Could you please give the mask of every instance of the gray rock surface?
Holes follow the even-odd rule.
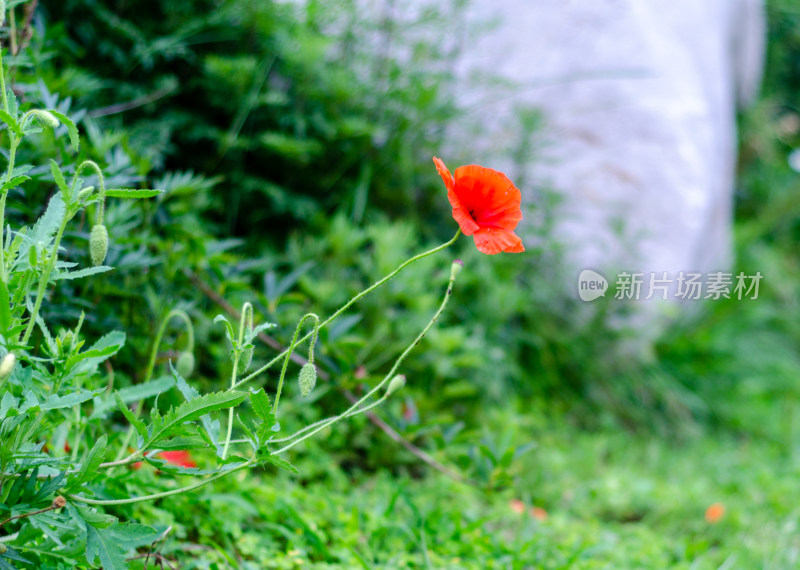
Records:
[[[537,188],[552,187],[562,198],[556,214],[556,234],[566,246],[569,268],[576,276],[586,267],[614,274],[620,270],[669,272],[730,270],[732,205],[735,158],[735,109],[757,94],[763,56],[765,23],[761,0],[471,0],[470,19],[477,23],[496,22],[491,30],[467,42],[459,71],[464,87],[457,90],[462,103],[469,107],[472,125],[456,125],[452,139],[467,160],[506,169],[526,182],[520,186],[530,203]],[[507,145],[519,123],[515,108],[540,108],[543,118],[542,129],[535,133],[536,144],[516,158],[523,170],[516,171]],[[470,138],[467,147],[459,139],[478,124],[480,136]],[[525,237],[525,220],[519,230]]]

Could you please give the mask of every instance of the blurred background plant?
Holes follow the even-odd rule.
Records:
[[[669,508],[664,506],[692,476],[684,473],[666,484],[655,474],[683,463],[684,450],[698,463],[713,460],[716,442],[743,442],[775,467],[729,483],[726,497],[739,497],[797,470],[795,428],[800,388],[798,280],[798,172],[790,165],[800,142],[800,13],[792,0],[769,0],[769,61],[761,101],[740,120],[740,169],[736,205],[736,270],[766,275],[757,302],[710,302],[676,320],[646,361],[633,361],[616,349],[630,333],[613,327],[614,303],[598,304],[592,313],[563,290],[558,245],[551,239],[546,214],[554,197],[541,190],[536,217],[543,220],[530,240],[524,266],[515,259],[487,259],[461,243],[466,267],[446,322],[407,363],[408,387],[380,415],[404,437],[491,494],[429,480],[419,458],[387,438],[364,417],[318,442],[309,442],[294,457],[302,476],[279,483],[289,490],[270,514],[220,488],[170,505],[142,506],[122,514],[174,523],[179,542],[167,541],[164,552],[190,560],[190,544],[234,561],[258,560],[260,549],[287,553],[284,568],[300,561],[405,565],[403,546],[363,541],[378,514],[407,508],[413,524],[379,532],[409,538],[408,559],[424,564],[433,540],[446,553],[450,543],[496,528],[481,518],[485,502],[529,492],[526,501],[567,511],[546,532],[535,520],[486,542],[483,560],[501,560],[526,545],[530,559],[551,567],[578,567],[579,561],[611,558],[616,538],[591,539],[607,521],[644,520],[638,531],[613,527],[634,550],[632,534],[654,532],[652,551],[636,550],[646,560],[726,562],[719,552],[750,535],[750,522],[737,521],[724,535],[679,525],[705,491],[693,491]],[[451,227],[443,189],[429,158],[441,150],[448,119],[461,112],[451,99],[453,68],[466,27],[462,0],[434,3],[409,11],[400,0],[363,5],[350,0],[296,3],[248,0],[102,1],[66,0],[39,4],[33,13],[17,8],[17,24],[32,30],[14,58],[13,87],[23,99],[72,113],[86,134],[82,155],[103,164],[115,187],[145,182],[166,192],[152,202],[110,204],[105,221],[113,238],[108,259],[118,270],[99,279],[62,288],[47,317],[65,323],[77,319],[75,298],[87,299],[86,334],[125,329],[128,350],[114,358],[115,381],[122,386],[142,380],[136,372],[163,317],[173,306],[186,310],[196,323],[197,368],[193,380],[208,389],[229,360],[220,330],[210,325],[223,300],[233,308],[251,300],[260,319],[279,323],[269,334],[287,344],[297,318],[311,308],[328,312],[421,247],[449,238]],[[435,267],[426,260],[385,291],[390,301],[367,299],[319,339],[318,364],[336,381],[320,383],[309,406],[300,404],[295,387],[288,387],[286,415],[307,423],[326,416],[382,373],[398,345],[438,303],[438,294],[427,282]],[[449,492],[468,498],[470,523],[419,506]],[[13,219],[31,222],[51,187],[45,172]],[[186,346],[179,328],[169,328],[158,362],[160,370]],[[67,151],[61,138],[24,149],[26,163]],[[620,479],[634,487],[644,479],[655,487],[620,505],[601,497],[626,490]],[[657,454],[653,472],[628,481],[618,468]],[[313,519],[297,510],[304,501],[324,502],[313,490],[322,488],[331,502]],[[531,146],[528,127],[518,132],[516,160],[524,160]],[[239,527],[242,520],[257,521],[268,538],[258,538]],[[285,516],[305,522],[299,539],[280,521]],[[222,505],[238,513],[226,522],[207,515]],[[744,468],[728,447],[718,467]],[[549,545],[572,541],[581,548],[548,553]],[[562,485],[546,483],[567,471],[580,473]],[[770,507],[788,522],[791,515],[770,497]],[[655,433],[665,448],[653,452],[646,439]],[[767,555],[781,568],[782,545]],[[89,221],[70,238],[88,239]],[[370,503],[375,495],[393,496],[388,505]],[[605,467],[596,486],[589,483],[597,466]],[[535,129],[536,115],[526,111],[524,123]],[[602,435],[587,442],[586,428]],[[388,305],[392,319],[379,318]]]

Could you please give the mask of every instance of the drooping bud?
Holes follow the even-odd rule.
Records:
[[[396,392],[404,387],[406,383],[406,379],[405,375],[400,374],[395,376],[390,382],[388,386],[386,391],[386,395],[389,396]]]
[[[463,268],[463,263],[460,259],[456,259],[451,266],[451,275],[450,280],[454,280],[459,273],[460,273]]]
[[[16,357],[14,353],[8,352],[3,358],[0,362],[0,381],[4,381],[10,377],[14,370],[16,363]]]
[[[299,385],[302,396],[307,397],[315,386],[316,382],[317,374],[315,366],[311,363],[306,363],[301,369],[299,376]]]
[[[106,227],[102,224],[93,225],[90,235],[89,245],[91,262],[95,266],[99,266],[103,264],[108,250],[108,233]]]
[[[176,365],[177,372],[184,378],[190,377],[194,370],[195,366],[195,358],[192,352],[184,351],[179,356]]]
[[[4,543],[0,543],[0,554],[3,554],[7,552],[7,548]]]
[[[51,113],[45,110],[38,109],[31,111],[31,115],[37,118],[43,125],[54,129],[58,127],[60,124],[59,120]]]
[[[62,496],[57,496],[53,501],[51,506],[55,509],[62,508],[66,505],[66,499]]]

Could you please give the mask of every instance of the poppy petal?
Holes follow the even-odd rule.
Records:
[[[453,190],[454,186],[454,180],[449,170],[446,166],[442,160],[437,157],[433,157],[433,161],[436,167],[438,172],[442,178],[448,191]]]
[[[497,254],[501,252],[518,253],[525,251],[520,238],[512,232],[501,228],[482,228],[474,233],[474,238],[477,249],[483,253],[491,255]]]
[[[468,236],[472,234],[479,229],[479,226],[469,213],[467,209],[464,208],[455,191],[455,182],[450,172],[441,159],[434,157],[433,160],[439,173],[443,180],[448,191],[448,199],[453,209],[452,214],[454,218],[458,223],[463,233]]]
[[[455,173],[455,192],[461,205],[480,228],[493,227],[513,231],[522,218],[520,207],[521,201],[521,193],[506,175],[498,171],[476,165],[471,165],[458,168]]]

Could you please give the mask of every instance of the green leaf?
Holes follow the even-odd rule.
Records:
[[[19,124],[16,119],[4,110],[0,109],[0,121],[6,123],[12,131],[19,136],[23,136],[23,133]]]
[[[224,315],[218,314],[213,321],[215,323],[222,323],[225,325],[227,338],[233,348],[237,347],[236,346],[235,335],[234,330],[232,325]]]
[[[212,420],[211,415],[204,415],[200,417],[201,423],[209,442],[214,445],[218,456],[222,455],[222,447],[219,442],[220,426],[219,420]],[[170,369],[177,386],[187,401],[191,401],[200,397],[199,392],[188,383],[173,366],[170,361]]]
[[[268,396],[262,388],[249,392],[250,401],[254,412],[260,419],[267,421],[274,420],[275,419],[271,404]]]
[[[154,197],[163,193],[165,191],[158,189],[136,189],[119,188],[115,189],[107,189],[104,195],[108,198],[133,199],[141,199]]]
[[[191,421],[211,412],[234,407],[243,401],[247,396],[246,392],[229,391],[225,392],[210,393],[171,409],[162,417],[157,419],[153,424],[149,439],[144,447],[145,449],[151,447],[160,440],[170,436],[181,425],[186,422]]]
[[[61,194],[57,192],[50,200],[45,212],[34,225],[28,235],[31,243],[41,242],[46,244],[50,243],[59,227],[65,214],[65,205]],[[27,254],[27,250],[20,252],[20,256]]]
[[[64,196],[69,196],[69,188],[63,175],[58,164],[54,160],[50,159],[51,172],[53,176],[55,182],[57,186],[62,192]]]
[[[102,392],[104,388],[96,391],[82,390],[62,396],[56,395],[51,395],[39,406],[41,410],[46,410],[66,408],[82,403],[94,397],[98,392]]]
[[[117,396],[126,404],[152,397],[165,392],[173,387],[175,383],[171,377],[164,376],[152,381],[123,388],[115,392],[114,396],[108,396],[94,399],[94,409],[89,419],[96,419],[101,417],[105,417],[107,413],[117,405],[116,401]]]
[[[79,512],[84,521],[90,525],[98,529],[107,528],[114,524],[118,519],[114,516],[99,512],[98,510],[78,504],[74,506]]]
[[[277,466],[278,467],[294,473],[298,473],[298,471],[292,464],[285,460],[275,455],[266,455],[263,459],[264,463],[269,463]]]
[[[76,125],[69,117],[57,111],[50,109],[47,110],[51,113],[64,124],[67,128],[70,141],[75,151],[79,151],[80,144],[79,133]]]
[[[82,461],[80,470],[77,474],[68,488],[68,492],[70,492],[95,478],[99,475],[98,468],[104,459],[107,445],[107,437],[104,433],[98,440]]]
[[[129,567],[125,559],[125,550],[117,543],[113,534],[106,529],[99,529],[91,525],[87,526],[86,558],[92,565],[97,557],[104,570],[124,570]]]
[[[0,194],[15,187],[20,185],[25,182],[31,179],[29,176],[23,176],[14,177],[4,183],[0,187]]]
[[[134,428],[140,436],[139,446],[147,437],[147,429],[143,421],[142,421],[133,414],[121,397],[117,391],[114,395],[118,407],[128,421]]]
[[[63,272],[56,275],[52,280],[68,280],[77,279],[109,271],[114,267],[104,266],[100,266],[90,267],[71,272]]]

